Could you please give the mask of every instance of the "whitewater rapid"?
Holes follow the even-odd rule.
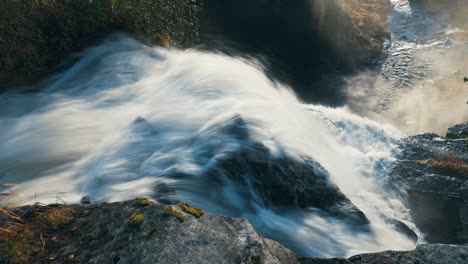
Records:
[[[73,67],[49,80],[42,91],[34,94],[5,94],[0,97],[0,182],[14,182],[19,184],[14,190],[22,195],[14,198],[17,203],[76,202],[85,194],[97,201],[113,202],[144,196],[162,200],[180,200],[203,208],[211,213],[248,218],[263,235],[278,240],[301,255],[316,256],[345,256],[388,249],[407,250],[414,248],[414,243],[388,225],[385,219],[397,219],[415,230],[408,213],[400,200],[400,195],[388,188],[391,183],[387,176],[396,152],[395,143],[402,136],[398,130],[352,114],[344,108],[336,109],[302,103],[289,88],[268,79],[254,60],[245,60],[193,50],[184,51],[149,47],[129,37],[116,35],[94,48],[85,51]],[[266,147],[273,157],[287,156],[300,161],[307,157],[316,161],[330,174],[330,179],[370,220],[369,229],[363,230],[344,220],[332,217],[312,208],[305,210],[276,210],[265,205],[249,187],[251,175],[239,175],[247,184],[241,186],[218,170],[219,175],[210,174],[217,160],[237,152],[248,144],[234,131],[227,132],[225,124],[241,116],[243,129],[249,132],[249,139]],[[159,191],[167,187],[174,191],[162,197]]]

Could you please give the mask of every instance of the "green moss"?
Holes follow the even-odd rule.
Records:
[[[181,222],[183,222],[185,220],[185,216],[180,212],[176,210],[173,206],[169,205],[163,209],[163,214],[168,216],[172,216],[176,218]]]
[[[153,204],[154,203],[150,200],[146,198],[137,198],[136,201],[136,205],[144,207],[148,206],[152,206]]]
[[[147,236],[146,234],[146,238],[147,240],[152,237],[152,236],[156,231],[156,224],[153,224],[148,231]]]
[[[145,218],[145,217],[141,210],[137,210],[135,213],[130,216],[129,221],[129,225],[136,227],[139,227],[144,222]]]
[[[204,210],[200,208],[192,207],[189,205],[184,203],[180,203],[176,205],[179,206],[184,212],[192,215],[198,218],[199,218],[205,214],[205,212]]]

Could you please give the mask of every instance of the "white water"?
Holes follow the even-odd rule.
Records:
[[[0,106],[0,182],[19,182],[17,202],[56,202],[57,196],[68,202],[75,202],[86,194],[99,201],[118,201],[140,196],[158,196],[156,185],[164,183],[177,191],[170,197],[200,206],[213,213],[249,218],[259,231],[267,236],[278,240],[302,255],[325,256],[348,256],[356,253],[393,249],[397,250],[412,249],[415,244],[383,222],[385,217],[399,219],[414,228],[403,205],[387,188],[387,173],[391,166],[393,146],[400,135],[397,130],[351,114],[345,109],[335,109],[301,103],[287,87],[270,82],[254,64],[224,56],[198,52],[151,48],[124,36],[115,36],[102,45],[87,51],[77,64],[51,81],[42,94],[2,95]],[[341,220],[326,216],[316,210],[278,212],[266,208],[249,189],[235,184],[220,173],[215,186],[204,172],[220,157],[239,150],[246,143],[231,135],[223,133],[221,124],[237,115],[242,116],[252,139],[268,147],[274,156],[288,155],[295,158],[310,157],[319,162],[330,174],[331,179],[352,202],[362,210],[370,221],[370,232],[363,231]],[[178,172],[191,177],[174,178],[165,176]],[[134,121],[139,117],[145,118],[146,122]],[[248,182],[249,175],[242,175]]]

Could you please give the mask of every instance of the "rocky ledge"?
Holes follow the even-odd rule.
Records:
[[[158,204],[146,199],[141,198],[132,201],[84,205],[36,205],[13,209],[2,217],[0,232],[0,263],[7,263],[226,263],[295,263],[300,264],[327,263],[465,263],[468,259],[468,245],[422,245],[409,252],[395,252],[391,251],[379,253],[358,255],[347,259],[325,259],[297,257],[294,253],[274,241],[261,237],[247,220],[206,214],[202,209],[192,207],[186,204],[168,205]]]
[[[424,235],[424,239],[430,243],[468,243],[468,122],[449,128],[445,138],[435,134],[427,133],[409,137],[400,141],[400,150],[399,157],[391,176],[391,182],[395,191],[400,193],[411,211],[414,222]]]

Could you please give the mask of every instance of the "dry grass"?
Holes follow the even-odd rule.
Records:
[[[446,174],[456,176],[461,176],[468,177],[468,164],[463,161],[458,159],[453,155],[447,154],[449,155],[434,155],[432,159],[421,160],[417,161],[418,164],[430,166],[438,173]]]
[[[205,214],[205,212],[203,209],[190,206],[190,205],[183,203],[178,203],[177,206],[181,208],[184,212],[192,215],[198,218],[199,218]]]
[[[56,65],[72,52],[87,46],[98,40],[107,34],[117,30],[124,31],[143,37],[153,43],[166,44],[173,40],[183,47],[191,46],[198,41],[198,13],[199,7],[189,0],[104,0],[82,1],[52,0],[0,0],[0,86],[38,77],[43,74],[51,67]]]
[[[75,209],[71,207],[63,205],[45,206],[36,205],[32,207],[32,212],[24,219],[4,209],[1,211],[7,216],[8,220],[0,224],[0,263],[32,263],[32,260],[43,259],[47,256],[48,250],[47,243],[52,240],[58,240],[56,233],[60,228],[69,224],[73,221],[75,214]]]
[[[0,263],[30,263],[47,255],[47,242],[56,239],[54,233],[62,227],[68,225],[73,221],[75,214],[75,208],[63,205],[44,206],[37,204],[31,207],[29,212],[26,217],[22,217],[7,208],[16,207],[19,205],[7,200],[0,200]],[[0,188],[6,189],[3,194],[7,196],[12,193],[7,189],[16,186],[13,184],[0,184]],[[14,212],[29,209],[14,208]]]

